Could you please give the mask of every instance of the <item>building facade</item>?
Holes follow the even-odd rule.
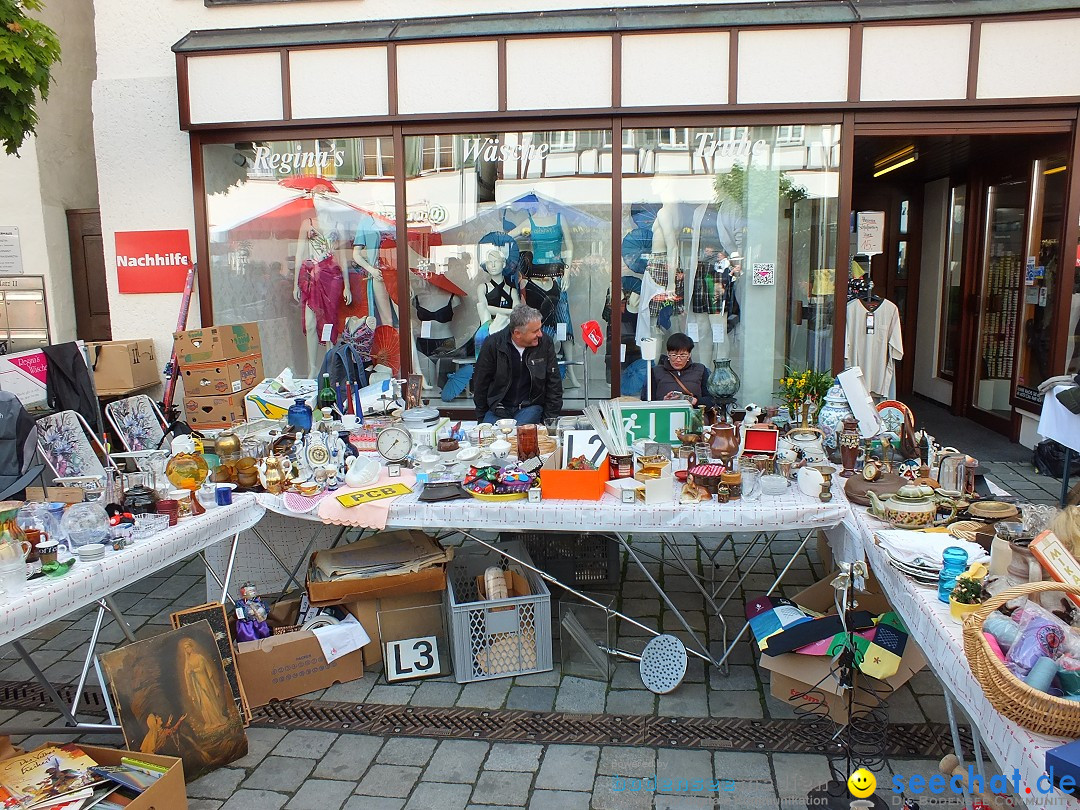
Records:
[[[187,228],[199,263],[198,314],[204,324],[260,320],[268,371],[289,366],[302,375],[317,365],[322,342],[346,331],[372,343],[372,356],[394,372],[421,371],[434,399],[467,412],[471,364],[478,344],[519,300],[539,307],[565,367],[566,405],[642,390],[645,353],[678,330],[696,340],[695,358],[713,368],[716,387],[743,402],[770,400],[786,367],[838,368],[858,360],[880,396],[921,394],[1030,444],[1040,381],[1076,365],[1079,191],[1074,171],[1080,96],[1080,8],[1076,3],[981,0],[962,6],[936,2],[631,3],[617,10],[578,8],[574,2],[535,2],[530,12],[492,13],[489,3],[413,3],[409,19],[388,2],[197,0],[155,4],[131,38],[127,3],[97,0],[98,75],[94,87],[94,136],[107,267],[115,267],[112,232]],[[110,272],[109,295],[114,337],[153,337],[166,352],[180,296],[121,294]]]

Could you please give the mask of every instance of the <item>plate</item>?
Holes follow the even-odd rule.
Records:
[[[968,510],[971,515],[978,517],[997,520],[1016,516],[1019,512],[1016,506],[998,501],[983,501],[973,503],[969,506]]]
[[[466,489],[467,492],[475,499],[483,501],[500,502],[506,502],[511,501],[524,500],[528,498],[528,492],[497,494],[489,494],[479,493]]]
[[[886,431],[901,435],[905,420],[909,425],[914,426],[913,412],[904,403],[894,400],[885,400],[877,405],[878,412]]]

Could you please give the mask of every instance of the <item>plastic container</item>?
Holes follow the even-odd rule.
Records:
[[[594,533],[554,532],[505,532],[500,536],[503,542],[521,541],[535,565],[558,580],[578,586],[599,587],[614,587],[619,583],[621,572],[620,544],[613,538]]]
[[[484,547],[462,549],[455,557],[447,570],[446,606],[450,621],[455,678],[459,684],[552,670],[552,633],[550,594],[542,578],[528,570],[520,570],[500,555]],[[496,565],[504,570],[511,569],[511,578],[528,589],[529,595],[513,595],[520,591],[511,584],[511,597],[499,600],[483,600],[480,589],[485,569]],[[524,561],[532,563],[522,543],[505,543],[507,552]]]

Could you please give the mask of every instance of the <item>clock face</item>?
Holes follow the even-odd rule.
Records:
[[[380,454],[388,461],[398,463],[408,456],[412,448],[412,438],[410,432],[400,427],[391,426],[383,429],[377,437],[377,448]]]
[[[307,450],[307,459],[310,465],[314,467],[323,466],[328,463],[330,456],[329,449],[323,444],[317,443],[309,446]]]

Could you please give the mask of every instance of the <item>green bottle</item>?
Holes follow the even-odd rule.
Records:
[[[330,382],[330,374],[324,373],[322,377],[322,385],[319,391],[317,399],[317,407],[316,411],[323,408],[330,408],[337,411],[337,396],[335,391]]]

